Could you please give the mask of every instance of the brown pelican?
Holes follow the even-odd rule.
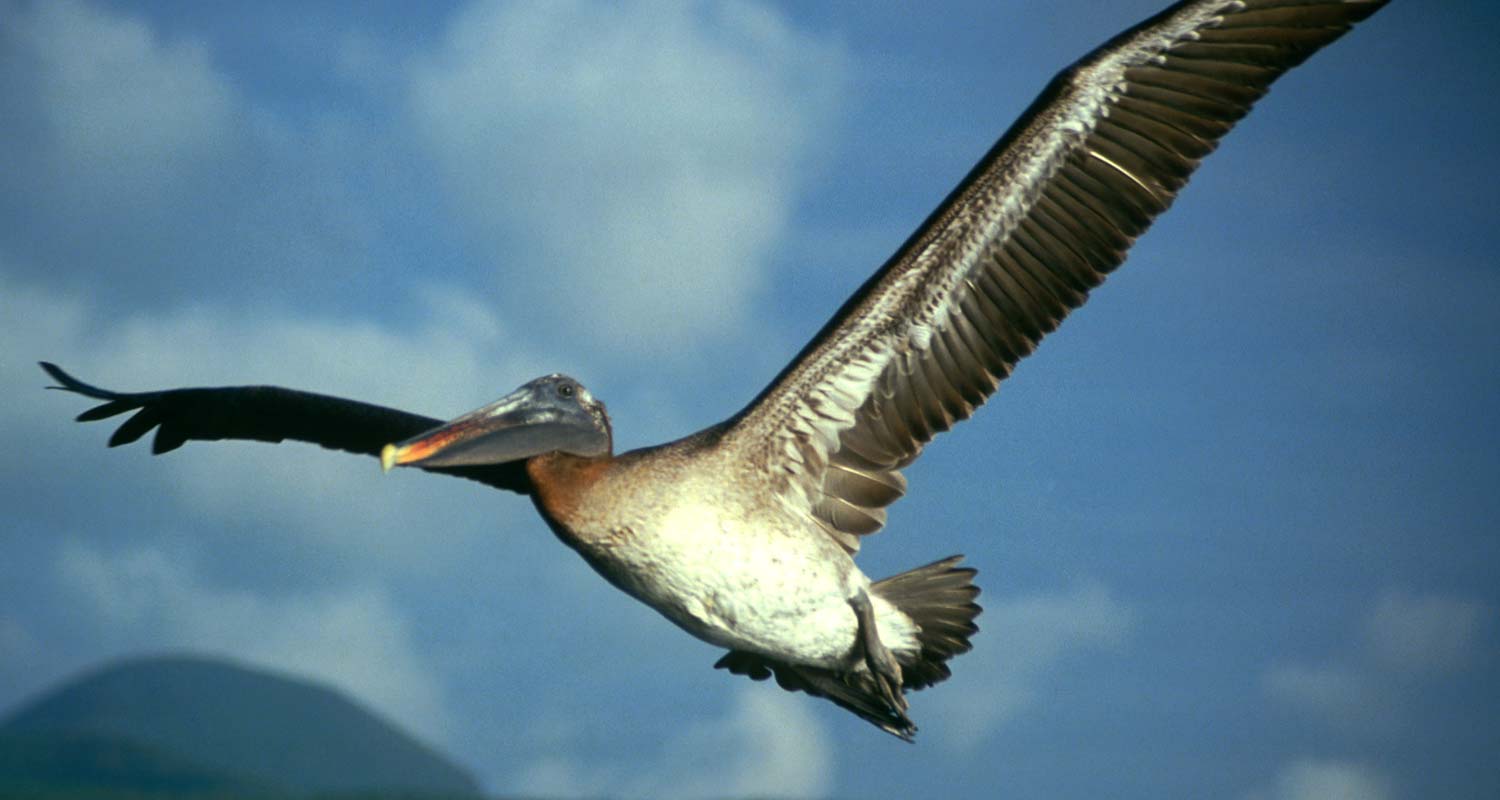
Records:
[[[904,693],[948,678],[950,658],[968,650],[979,610],[973,571],[952,557],[882,580],[871,581],[853,562],[862,537],[881,529],[887,507],[905,492],[904,470],[934,436],[970,415],[1024,357],[1123,260],[1127,248],[1170,203],[1197,164],[1275,79],[1382,7],[1386,0],[1192,0],[1179,3],[1111,40],[1059,75],[933,214],[758,397],[729,420],[669,444],[613,455],[611,423],[603,405],[573,378],[555,374],[533,380],[492,404],[448,422],[333,397],[258,385],[120,394],[91,386],[44,362],[61,388],[106,402],[79,415],[86,422],[134,411],[108,441],[111,446],[132,442],[155,428],[154,453],[168,452],[189,440],[297,440],[379,457],[384,467],[407,466],[464,477],[529,496],[553,531],[610,582],[699,638],[729,650],[715,666],[826,698],[908,741],[915,732]]]

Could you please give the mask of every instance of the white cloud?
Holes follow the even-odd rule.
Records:
[[[1468,660],[1479,628],[1486,615],[1482,604],[1440,595],[1415,595],[1391,590],[1382,596],[1366,622],[1365,631],[1366,641],[1375,658],[1384,666],[1395,671],[1414,673],[1436,673],[1456,669]]]
[[[57,360],[72,354],[86,336],[88,328],[88,306],[76,298],[64,296],[12,278],[8,274],[10,266],[4,253],[0,251],[0,340],[6,344],[0,355],[0,379],[7,387],[40,387],[46,378],[35,365],[35,360]],[[7,413],[0,416],[0,438],[35,429],[49,413],[49,402],[57,399],[39,391],[14,391],[7,399]]]
[[[1130,636],[1137,623],[1138,612],[1099,584],[1084,584],[1066,593],[1024,596],[988,603],[980,620],[984,635],[972,653],[961,658],[955,668],[968,676],[963,692],[936,692],[931,700],[924,700],[944,722],[933,733],[951,745],[966,750],[976,747],[984,738],[1036,703],[1043,692],[1048,673],[1055,671],[1064,660],[1079,650],[1118,647]]]
[[[312,677],[347,690],[388,716],[434,742],[446,742],[450,727],[439,687],[430,669],[416,653],[407,621],[385,592],[372,585],[334,588],[308,593],[281,591],[266,592],[214,585],[197,574],[192,564],[152,547],[109,553],[72,541],[61,549],[57,565],[59,582],[115,645],[126,647],[148,637],[153,648],[194,650],[225,654],[262,666]]]
[[[1390,782],[1380,771],[1364,764],[1336,760],[1300,759],[1288,764],[1279,771],[1270,789],[1253,793],[1250,800],[1387,800],[1394,797]]]
[[[1270,698],[1350,732],[1389,731],[1400,725],[1404,702],[1412,691],[1411,676],[1433,677],[1458,668],[1468,660],[1487,609],[1480,603],[1442,595],[1416,595],[1394,590],[1383,593],[1363,621],[1363,648],[1352,648],[1344,656],[1326,664],[1284,663],[1267,668],[1261,685]]]
[[[694,723],[666,742],[657,756],[647,763],[633,762],[630,766],[582,764],[558,752],[536,760],[515,780],[516,793],[531,796],[575,797],[608,796],[635,798],[774,797],[815,797],[827,795],[834,781],[834,751],[806,696],[787,693],[769,684],[741,687],[727,716]],[[559,736],[558,745],[566,748],[566,731]]]
[[[490,245],[511,282],[522,271],[549,285],[543,303],[570,319],[569,332],[637,354],[659,353],[663,346],[731,332],[764,280],[765,256],[786,225],[802,167],[830,115],[844,61],[839,51],[795,33],[773,12],[734,2],[589,4],[557,2],[476,2],[454,19],[439,53],[414,65],[409,91],[414,114],[476,237]],[[536,264],[510,264],[516,251],[536,254]]]
[[[287,315],[256,318],[207,306],[98,323],[91,305],[68,294],[41,289],[7,277],[0,262],[0,335],[15,358],[0,359],[0,380],[20,388],[12,410],[0,422],[0,440],[56,463],[33,462],[43,469],[76,476],[86,462],[63,454],[88,451],[88,462],[111,458],[123,468],[147,453],[148,443],[133,444],[128,452],[105,452],[99,443],[114,426],[107,422],[58,434],[58,427],[89,404],[61,393],[39,391],[48,381],[32,359],[54,360],[86,381],[125,392],[187,385],[279,384],[404,408],[441,418],[466,411],[510,390],[517,377],[542,372],[542,359],[514,346],[499,347],[505,332],[494,317],[453,292],[431,291],[424,300],[432,311],[415,330],[388,330],[371,321],[338,321]],[[374,460],[297,445],[190,444],[131,477],[151,483],[151,491],[182,504],[188,522],[210,530],[222,521],[262,520],[269,534],[300,550],[310,541],[348,557],[390,568],[420,568],[464,550],[494,526],[532,514],[526,503],[497,501],[483,528],[464,524],[463,508],[446,498],[475,496],[476,487],[455,481],[435,482],[408,473],[381,478]],[[432,529],[446,531],[443,537],[422,536]]]
[[[1333,665],[1313,666],[1297,664],[1287,664],[1271,668],[1263,676],[1262,687],[1269,697],[1349,730],[1388,729],[1395,724],[1397,711],[1386,691],[1365,672],[1350,667]]]
[[[259,303],[344,308],[391,285],[403,287],[412,281],[399,252],[432,253],[449,245],[450,228],[434,216],[434,195],[389,88],[382,94],[354,91],[351,82],[379,68],[388,87],[402,58],[357,35],[293,21],[264,34],[218,30],[210,37],[192,33],[199,20],[163,26],[137,8],[65,0],[55,3],[6,3],[0,13],[0,137],[9,152],[25,154],[0,169],[0,195],[12,199],[5,245],[28,258],[26,276],[96,292],[114,308],[155,307],[213,296],[246,308]],[[244,35],[257,42],[259,57],[280,63],[316,38],[321,48],[303,90],[329,83],[338,86],[340,102],[284,102],[289,96],[259,66],[232,73],[222,67],[247,65],[235,51],[227,58],[209,46]]]
[[[142,22],[70,0],[12,6],[0,34],[33,70],[47,149],[29,155],[45,160],[52,178],[44,188],[62,193],[69,202],[127,205],[138,197],[151,197],[153,204],[180,190],[182,181],[203,178],[199,170],[231,148],[239,126],[234,93],[228,81],[214,69],[202,44],[189,40],[162,40]]]
[[[815,797],[827,794],[834,778],[832,748],[808,698],[783,692],[779,687],[764,685],[739,688],[731,714],[726,719],[692,725],[668,745],[664,762],[669,765],[653,775],[647,775],[632,788],[631,794],[642,797]]]

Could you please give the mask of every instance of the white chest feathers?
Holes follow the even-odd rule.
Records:
[[[717,645],[832,668],[849,664],[857,636],[857,621],[848,599],[870,584],[843,549],[808,521],[777,513],[753,513],[728,502],[690,501],[648,504],[613,522],[621,528],[583,553],[610,580],[697,637]],[[889,632],[896,650],[915,645],[914,630],[906,617],[876,598],[882,636]]]

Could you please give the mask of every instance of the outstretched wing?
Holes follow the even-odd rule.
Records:
[[[441,420],[351,400],[271,386],[184,388],[154,392],[124,393],[110,391],[81,382],[52,363],[41,362],[41,367],[61,385],[54,387],[106,402],[77,416],[79,422],[95,421],[134,411],[108,440],[111,448],[133,442],[155,429],[151,452],[162,455],[192,440],[249,440],[276,443],[292,439],[348,452],[378,457],[383,445],[412,437],[443,424]],[[472,479],[494,487],[526,494],[532,487],[521,463],[479,467],[433,468],[429,471]]]
[[[1172,201],[1199,162],[1278,77],[1382,7],[1387,0],[1198,0],[1178,4],[1117,37],[1060,74],[918,231],[850,300],[776,380],[727,426],[723,436],[776,482],[772,489],[801,502],[852,553],[859,537],[883,526],[886,507],[904,492],[903,469],[932,437],[970,415],[1011,371],[1123,259],[1129,246]]]

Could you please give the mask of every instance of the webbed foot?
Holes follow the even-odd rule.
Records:
[[[880,695],[890,708],[909,724],[904,714],[909,705],[902,690],[903,679],[901,666],[892,653],[880,640],[874,617],[874,609],[867,593],[863,589],[849,601],[856,615],[859,628],[859,640],[864,652],[864,658],[878,688]]]

